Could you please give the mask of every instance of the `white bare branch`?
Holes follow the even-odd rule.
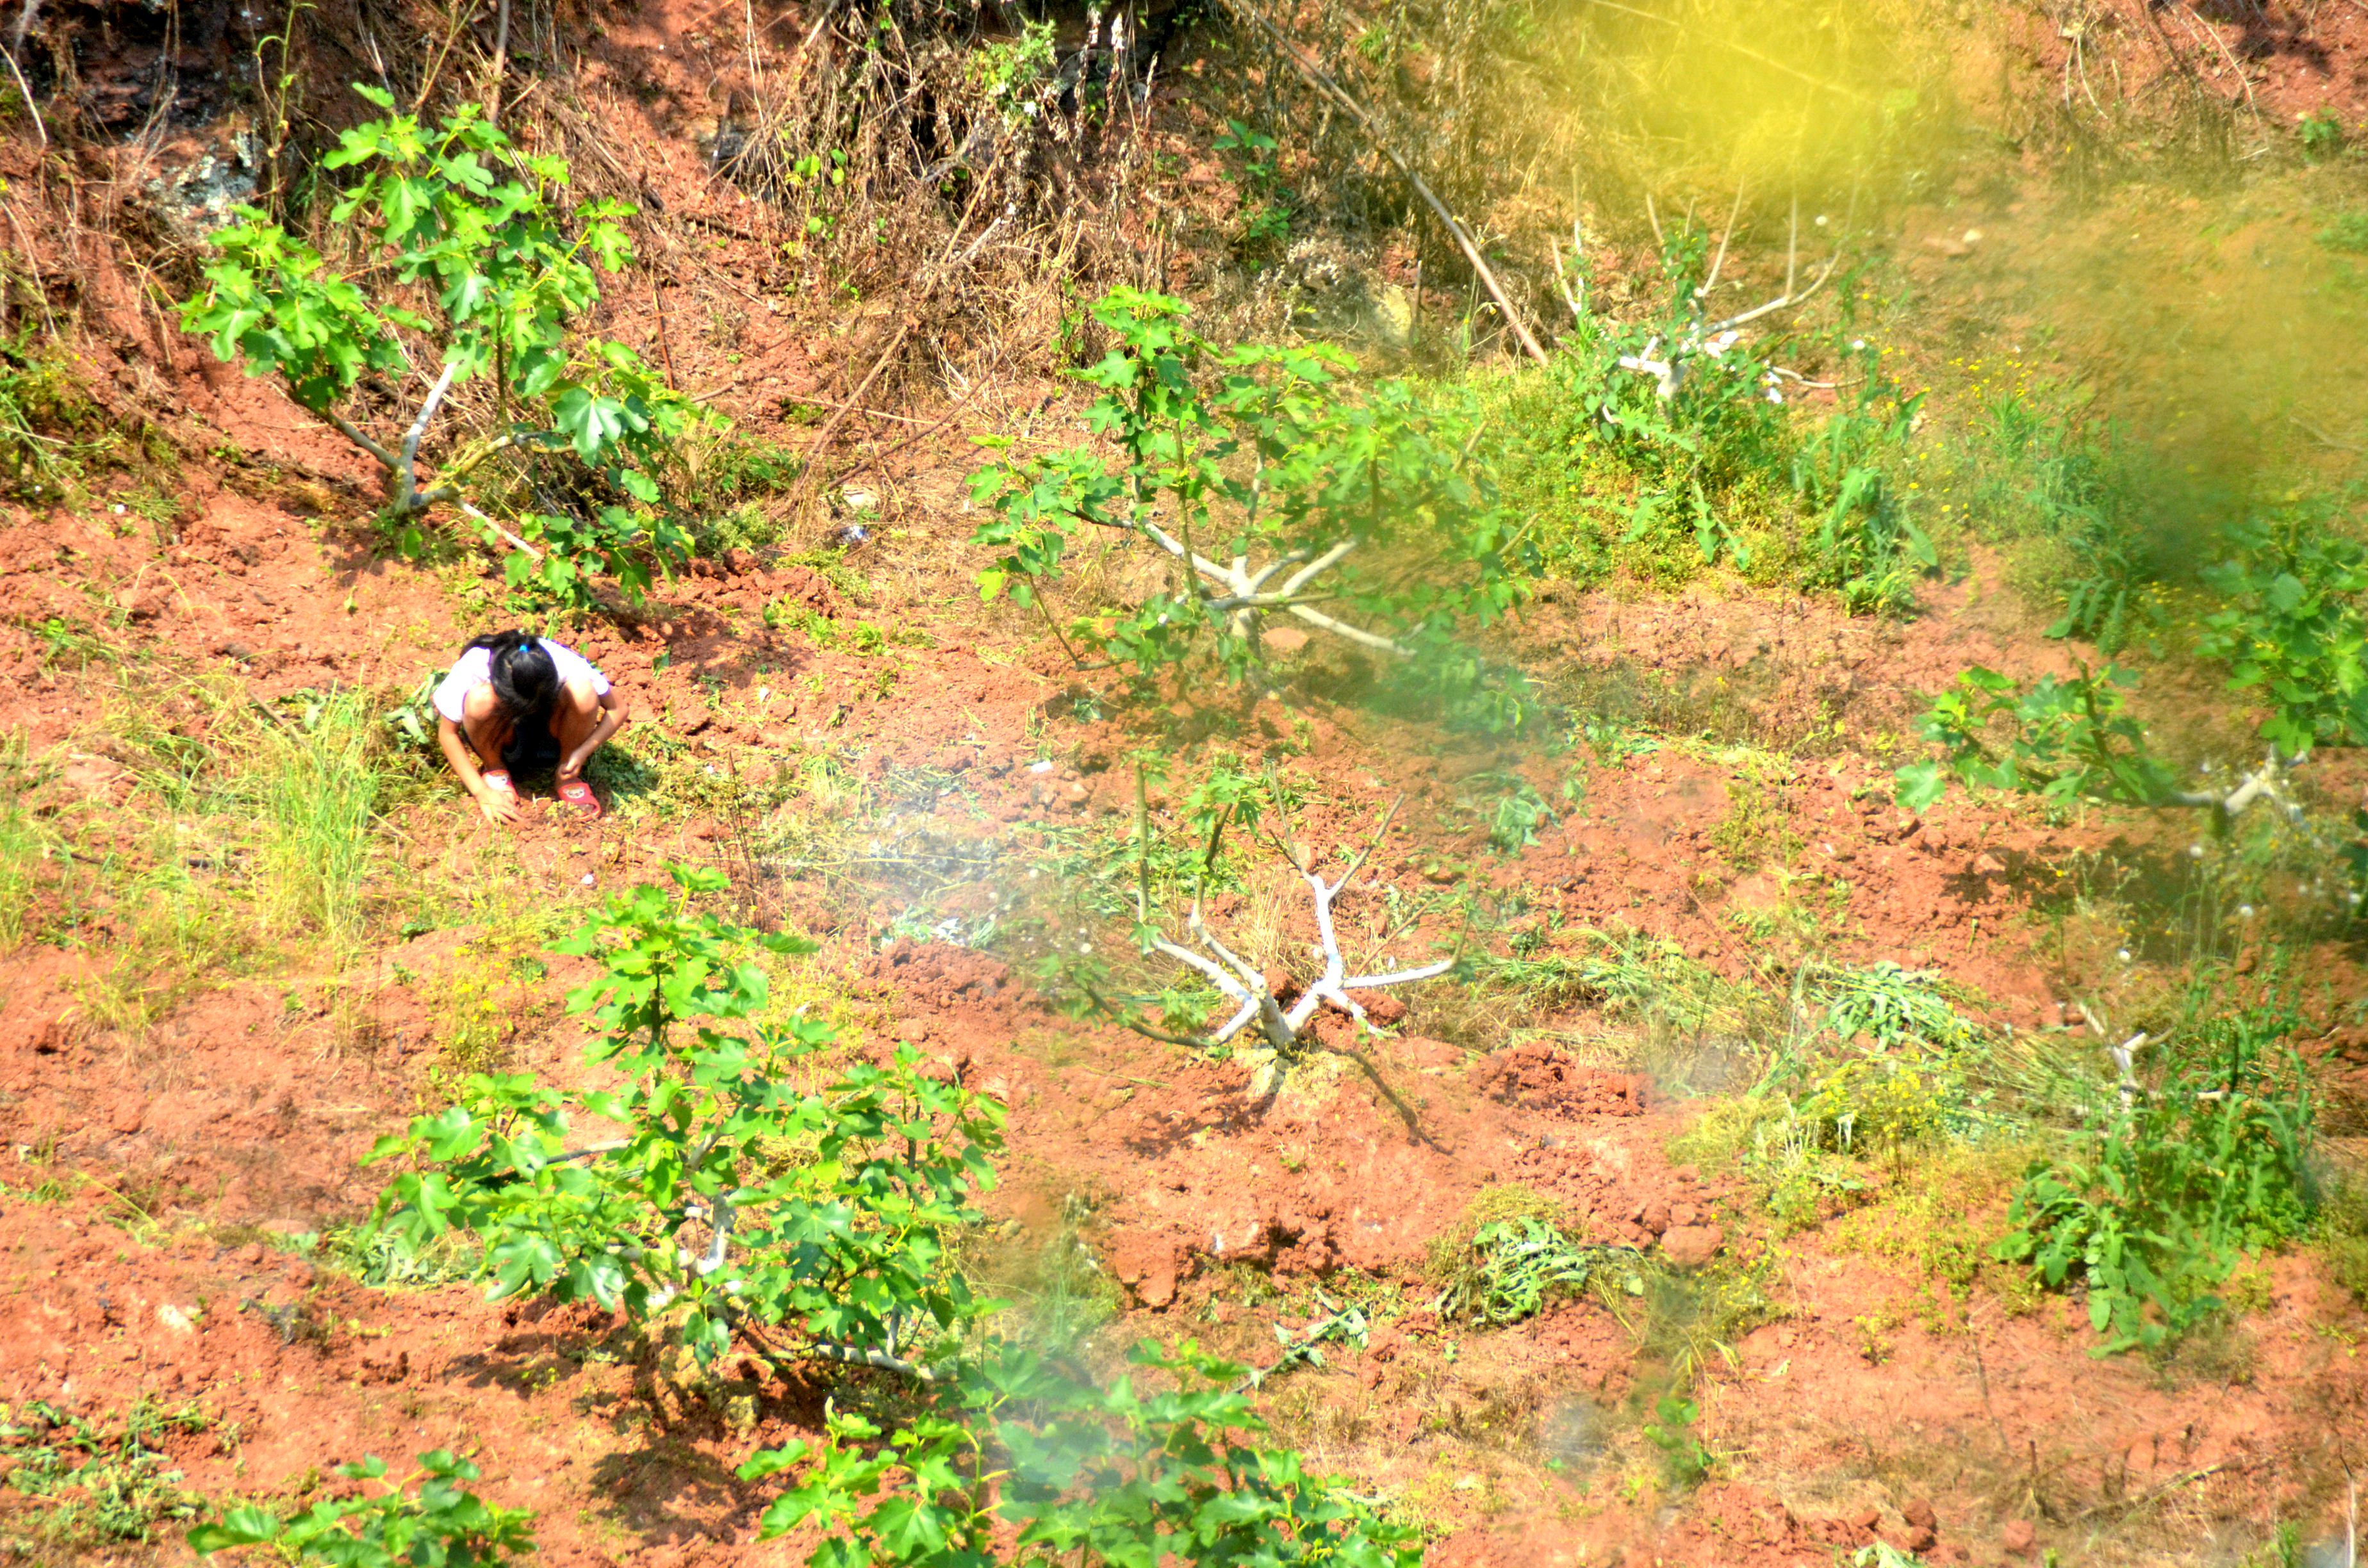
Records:
[[[1204,607],[1229,619],[1233,634],[1246,640],[1255,633],[1258,618],[1265,613],[1281,611],[1361,646],[1396,656],[1410,656],[1411,650],[1391,638],[1348,624],[1302,601],[1312,581],[1347,558],[1360,542],[1353,538],[1335,543],[1311,560],[1306,550],[1294,550],[1252,572],[1246,556],[1237,555],[1226,565],[1192,551],[1150,517],[1139,517],[1115,526],[1131,528],[1222,591],[1197,590]],[[1281,570],[1300,567],[1279,588],[1269,591],[1266,585]]]
[[[1800,306],[1824,288],[1837,267],[1842,253],[1840,243],[1805,287],[1799,286],[1799,215],[1797,196],[1792,206],[1785,288],[1781,294],[1717,322],[1695,322],[1667,346],[1658,335],[1650,339],[1639,353],[1619,356],[1616,368],[1654,378],[1660,400],[1673,400],[1682,384],[1691,360],[1700,358],[1718,358],[1739,339],[1741,328],[1775,312]],[[1577,321],[1587,320],[1583,270],[1584,241],[1580,224],[1575,219],[1572,233],[1572,265],[1566,273],[1559,249],[1554,254],[1557,277],[1565,304]],[[1723,269],[1743,199],[1739,188],[1706,279],[1694,293],[1693,300],[1705,303]],[[1645,201],[1657,243],[1667,245],[1649,191]],[[1575,292],[1568,278],[1579,279]]]
[[[2235,787],[2223,794],[2211,791],[2177,791],[2169,797],[2171,803],[2184,806],[2213,809],[2232,819],[2258,802],[2269,805],[2290,822],[2299,825],[2305,814],[2304,807],[2291,794],[2285,779],[2305,758],[2286,759],[2273,746],[2260,767],[2244,774]]]
[[[1399,802],[1393,802],[1371,841],[1356,855],[1338,879],[1327,881],[1321,873],[1304,865],[1297,869],[1314,901],[1324,971],[1304,987],[1286,1013],[1261,971],[1224,945],[1207,926],[1197,902],[1186,922],[1190,933],[1212,957],[1198,953],[1164,937],[1153,936],[1149,947],[1200,973],[1237,1006],[1233,1016],[1209,1038],[1208,1044],[1224,1043],[1256,1018],[1260,1022],[1269,1045],[1280,1054],[1291,1054],[1319,1007],[1328,1003],[1367,1028],[1373,1027],[1352,992],[1379,990],[1436,978],[1454,968],[1453,957],[1418,967],[1349,976],[1332,915],[1335,901],[1352,882],[1394,820]]]

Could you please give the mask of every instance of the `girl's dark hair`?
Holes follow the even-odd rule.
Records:
[[[560,687],[555,663],[539,639],[522,631],[513,631],[484,634],[472,641],[463,652],[483,648],[489,653],[489,679],[505,715],[513,722],[543,717],[552,709]]]

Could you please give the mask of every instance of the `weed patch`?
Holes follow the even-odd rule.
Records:
[[[2068,1156],[2033,1165],[2014,1199],[2000,1257],[2028,1264],[2047,1288],[2085,1287],[2091,1325],[2106,1338],[2093,1354],[2160,1347],[2226,1307],[2218,1293],[2244,1257],[2302,1233],[2315,1207],[2304,1166],[2313,1138],[2312,1108],[2305,1072],[2291,1051],[2277,1051],[2292,1020],[2257,1011],[2214,1023],[2198,1047],[2180,1054],[2153,1088],[2135,1090],[2100,1132],[2080,1140]]]
[[[1552,1300],[1580,1295],[1595,1285],[1640,1296],[1645,1290],[1640,1256],[1633,1247],[1581,1244],[1536,1217],[1523,1216],[1482,1223],[1448,1269],[1448,1283],[1433,1305],[1440,1313],[1491,1325],[1505,1325],[1533,1316]]]
[[[149,1540],[152,1528],[161,1523],[197,1517],[204,1500],[185,1488],[164,1447],[171,1435],[204,1432],[212,1424],[194,1403],[166,1408],[142,1398],[120,1421],[85,1419],[41,1400],[0,1408],[0,1452],[10,1463],[5,1484],[35,1504],[30,1517],[40,1543],[23,1542],[27,1555],[40,1556],[42,1547],[85,1548]]]

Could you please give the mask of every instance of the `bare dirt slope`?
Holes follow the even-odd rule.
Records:
[[[2218,1362],[2099,1358],[2078,1303],[2019,1290],[1974,1253],[1998,1230],[2009,1171],[1900,1163],[1790,1234],[1738,1180],[1688,1158],[1682,1134],[1749,1070],[1736,995],[1806,953],[1939,971],[2001,1037],[2087,1051],[2074,1003],[2173,984],[2116,925],[2116,889],[2176,863],[2187,833],[1956,801],[1918,819],[1892,803],[1888,773],[1919,699],[1970,663],[2032,674],[2068,668],[1983,559],[1897,624],[1721,585],[1676,595],[1546,593],[1502,638],[1554,689],[1602,693],[1615,677],[1737,744],[1639,748],[1588,768],[1582,805],[1557,793],[1570,768],[1537,749],[1328,702],[1320,649],[1282,696],[1184,691],[1167,708],[1125,708],[1016,611],[978,603],[962,488],[973,434],[1072,413],[1064,387],[1036,381],[882,413],[865,436],[877,510],[812,513],[780,548],[703,562],[642,608],[566,634],[630,691],[639,770],[605,775],[612,811],[597,825],[540,802],[514,831],[488,827],[426,759],[384,810],[360,942],[341,958],[221,931],[195,972],[121,981],[160,863],[213,877],[202,844],[157,847],[158,756],[226,734],[231,709],[347,687],[400,699],[505,612],[474,560],[416,565],[381,548],[369,472],[332,434],[170,328],[98,230],[24,247],[83,291],[82,365],[99,403],[143,408],[177,455],[62,503],[0,509],[0,726],[28,800],[98,879],[57,882],[35,911],[49,937],[0,956],[0,1404],[85,1416],[112,1439],[141,1403],[199,1414],[150,1434],[171,1483],[147,1542],[47,1536],[62,1498],[0,1487],[0,1548],[25,1561],[186,1562],[171,1498],[302,1497],[334,1460],[452,1445],[476,1454],[488,1496],[536,1510],[545,1562],[649,1565],[802,1561],[810,1541],[753,1542],[763,1492],[733,1475],[749,1451],[817,1428],[827,1394],[741,1362],[702,1381],[598,1313],[484,1301],[473,1285],[369,1288],[319,1238],[364,1213],[382,1180],[361,1157],[472,1065],[573,1074],[572,962],[541,952],[541,925],[683,860],[721,866],[746,913],[823,938],[791,983],[840,1017],[858,1050],[906,1040],[1010,1108],[1009,1149],[979,1264],[1037,1305],[1064,1292],[1109,1310],[1091,1346],[1189,1335],[1255,1364],[1341,1299],[1367,1306],[1372,1335],[1265,1387],[1279,1431],[1433,1529],[1436,1564],[1825,1564],[1880,1539],[1939,1562],[2226,1561],[2319,1501],[2368,1426],[2367,1315],[2305,1255],[2261,1267],[2240,1340]],[[1449,983],[1375,1003],[1379,1039],[1327,1019],[1325,1050],[1289,1068],[1209,1059],[1056,1010],[1028,969],[1078,906],[1048,892],[1063,847],[1132,832],[1137,750],[1186,757],[1212,743],[1273,764],[1307,789],[1306,839],[1353,842],[1405,801],[1339,918],[1362,942],[1580,963],[1607,934],[1679,957],[1699,1005],[1656,1012],[1593,983],[1522,991]],[[784,265],[700,153],[700,115],[738,40],[671,0],[644,6],[583,53],[579,101],[603,116],[620,181],[670,215],[660,295],[612,299],[607,330],[654,348],[754,437],[799,443],[887,335],[868,303],[829,332],[766,306]],[[1696,1284],[1673,1340],[1589,1299],[1500,1330],[1440,1319],[1434,1256],[1487,1190],[1520,1184],[1590,1239],[1630,1244]],[[1674,1487],[1639,1428],[1675,1358],[1689,1359],[1713,1480]],[[1479,779],[1516,774],[1564,808],[1530,845],[1505,852],[1463,804]],[[2317,43],[2265,42],[2262,91],[2345,75],[2362,18],[2330,5]],[[1315,935],[1291,878],[1277,874],[1212,905],[1295,958]],[[2340,1097],[2368,1069],[2367,1042],[2337,1014],[2312,1047]],[[1030,942],[990,952],[948,940],[992,914],[1035,917]],[[2323,991],[2357,994],[2356,952],[2330,942],[2312,959]],[[0,165],[20,185],[49,177],[17,134]],[[1177,822],[1180,786],[1156,785],[1154,818]],[[1509,913],[1475,934],[1459,896]]]

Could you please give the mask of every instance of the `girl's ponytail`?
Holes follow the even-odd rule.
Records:
[[[549,713],[557,698],[559,683],[555,663],[539,639],[520,630],[484,634],[472,641],[464,651],[484,649],[489,654],[489,679],[504,713],[514,722],[541,717]]]

